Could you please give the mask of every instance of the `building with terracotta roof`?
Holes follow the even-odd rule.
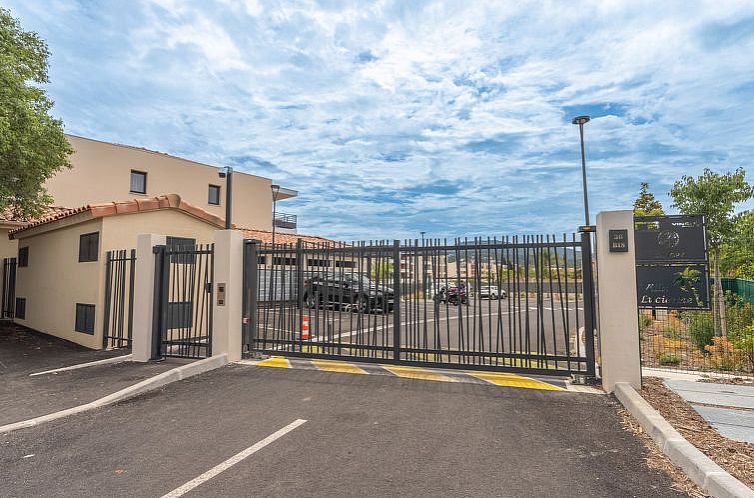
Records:
[[[213,243],[215,232],[226,226],[223,218],[191,203],[174,193],[153,197],[121,201],[89,204],[73,209],[49,210],[44,217],[27,223],[15,222],[10,228],[8,237],[18,243],[16,275],[14,320],[21,325],[92,348],[103,348],[104,304],[106,280],[106,254],[110,251],[135,249],[138,234],[151,233],[167,236],[167,245],[188,245]],[[276,243],[296,243],[299,238],[307,244],[332,245],[335,241],[314,236],[280,233],[276,233]],[[271,231],[241,229],[246,237],[271,243]],[[80,313],[83,308],[89,315],[88,320],[81,320]]]

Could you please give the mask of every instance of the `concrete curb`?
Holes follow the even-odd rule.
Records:
[[[102,407],[148,392],[168,384],[216,369],[228,363],[226,353],[187,364],[167,371],[111,394],[88,403],[35,418],[0,426],[0,435],[19,429],[37,426],[43,423]]]
[[[119,363],[132,360],[133,356],[132,354],[118,356],[75,365],[28,374],[31,377],[42,375],[74,370],[95,366],[107,364]]]
[[[616,384],[614,394],[622,404],[634,417],[662,451],[673,463],[679,467],[705,492],[716,498],[754,497],[754,491],[743,483],[732,476],[698,449],[691,444],[662,417],[647,401],[642,398],[630,384],[621,382]]]

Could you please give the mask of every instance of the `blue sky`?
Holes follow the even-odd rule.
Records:
[[[299,214],[300,232],[349,239],[418,237],[422,230],[435,237],[570,232],[583,222],[578,129],[569,122],[575,114],[589,114],[594,118],[586,127],[591,211],[630,208],[641,181],[647,181],[663,203],[673,182],[685,174],[698,175],[705,166],[721,172],[752,165],[754,148],[754,2],[642,2],[382,1],[374,2],[217,0],[15,1],[3,2],[27,29],[39,32],[52,49],[50,94],[69,133],[155,149],[215,165],[228,165],[267,177],[300,192],[300,198],[282,203],[279,209]]]

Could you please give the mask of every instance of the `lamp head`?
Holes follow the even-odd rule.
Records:
[[[586,115],[581,115],[583,116],[578,116],[574,118],[573,117],[572,124],[577,125],[582,125],[590,121],[590,116]]]

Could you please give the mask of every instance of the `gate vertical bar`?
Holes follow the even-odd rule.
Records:
[[[129,286],[128,303],[128,316],[127,339],[126,344],[129,349],[132,345],[133,327],[134,294],[135,274],[136,254],[136,250],[131,248],[130,255]]]
[[[112,266],[112,251],[106,251],[106,265],[105,270],[106,274],[105,291],[104,313],[103,328],[103,348],[107,348],[109,340],[110,313],[111,303],[112,278],[111,274]]]
[[[594,283],[592,265],[591,234],[588,232],[581,232],[582,274],[582,288],[583,286],[585,340],[587,367],[586,374],[590,377],[594,377],[596,373],[595,362],[594,332],[596,320],[595,316]]]
[[[304,286],[303,269],[303,241],[299,237],[296,244],[296,282],[295,287],[297,295],[296,297],[298,314],[298,326],[297,326],[299,342],[299,351],[303,351],[303,321],[304,311],[303,290]]]
[[[393,259],[393,274],[394,296],[393,321],[394,325],[393,336],[393,356],[396,361],[401,359],[401,298],[400,261],[400,240],[394,240],[392,253]]]

